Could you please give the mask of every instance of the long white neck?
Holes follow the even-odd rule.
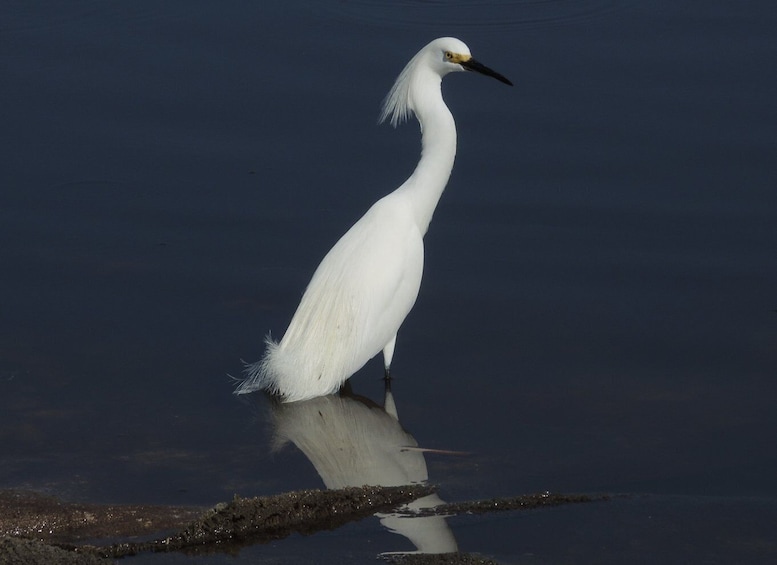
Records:
[[[437,74],[423,81],[415,82],[424,84],[426,88],[419,88],[411,93],[413,110],[421,125],[422,135],[422,149],[420,161],[412,174],[397,191],[408,195],[414,212],[417,225],[422,234],[426,233],[434,211],[449,179],[455,159],[457,138],[455,123],[452,115],[443,100],[441,90],[441,79]]]

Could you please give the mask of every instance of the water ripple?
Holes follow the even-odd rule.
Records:
[[[0,32],[5,36],[33,32],[77,30],[83,28],[84,23],[96,23],[105,28],[105,33],[111,33],[110,26],[132,23],[141,24],[163,19],[177,13],[186,13],[186,8],[153,4],[120,3],[122,4],[106,3],[101,0],[81,0],[76,2],[60,3],[52,3],[45,10],[34,3],[0,3]]]
[[[424,28],[431,26],[443,26],[449,28],[491,28],[508,29],[550,27],[597,19],[624,6],[627,2],[615,0],[405,0],[344,0],[327,4],[327,10],[340,18],[383,27]]]

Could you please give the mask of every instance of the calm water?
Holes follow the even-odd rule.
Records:
[[[540,491],[643,493],[649,495],[597,506],[480,518],[456,517],[434,527],[460,547],[512,562],[682,562],[710,559],[774,562],[773,524],[777,515],[777,312],[777,9],[772,1],[731,2],[494,1],[435,3],[365,0],[353,2],[25,2],[0,5],[0,52],[3,155],[0,177],[0,488],[33,488],[80,501],[209,505],[225,499],[356,481],[389,465],[376,456],[370,471],[333,470],[324,463],[327,434],[290,426],[305,417],[271,410],[263,398],[235,399],[229,376],[261,356],[266,331],[281,335],[318,260],[369,204],[404,181],[418,159],[418,126],[376,126],[379,104],[408,58],[435,36],[456,35],[468,43],[477,58],[514,80],[514,89],[479,76],[450,76],[443,87],[459,129],[459,158],[427,238],[426,272],[418,303],[400,333],[394,363],[396,404],[403,430],[357,402],[332,407],[332,420],[366,410],[367,445],[407,445],[468,452],[458,456],[427,454],[398,465],[409,478],[439,483],[441,499],[452,501]],[[250,548],[237,559],[360,561],[415,546],[376,518],[337,531]],[[355,392],[382,403],[379,358],[351,379]],[[152,556],[132,562],[191,563],[183,556]]]

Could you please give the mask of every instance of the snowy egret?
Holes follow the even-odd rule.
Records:
[[[345,381],[379,352],[383,351],[385,374],[388,378],[398,330],[415,303],[421,284],[424,254],[423,238],[451,173],[456,151],[456,130],[454,120],[442,97],[441,80],[448,72],[475,71],[512,86],[508,79],[473,59],[468,46],[456,38],[435,39],[416,54],[400,74],[383,103],[380,122],[387,120],[394,126],[406,120],[412,111],[420,123],[422,134],[421,158],[412,175],[398,188],[375,203],[342,237],[326,255],[315,272],[281,341],[276,342],[268,336],[263,359],[246,367],[246,376],[234,392],[240,394],[263,389],[287,402],[303,400],[336,392]]]

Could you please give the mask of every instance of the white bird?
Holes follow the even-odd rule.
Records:
[[[383,103],[380,122],[387,120],[395,127],[413,113],[420,123],[422,134],[421,158],[412,175],[398,188],[375,203],[342,237],[326,255],[315,272],[281,342],[266,337],[267,348],[262,360],[246,366],[246,378],[240,382],[234,393],[241,394],[263,389],[287,402],[303,400],[336,392],[346,380],[379,352],[383,351],[385,374],[388,379],[398,330],[415,303],[421,284],[424,255],[423,237],[451,173],[456,152],[456,130],[454,120],[442,97],[440,80],[450,72],[476,71],[512,86],[508,79],[473,59],[467,45],[458,39],[447,37],[434,40],[418,52],[403,69]]]

